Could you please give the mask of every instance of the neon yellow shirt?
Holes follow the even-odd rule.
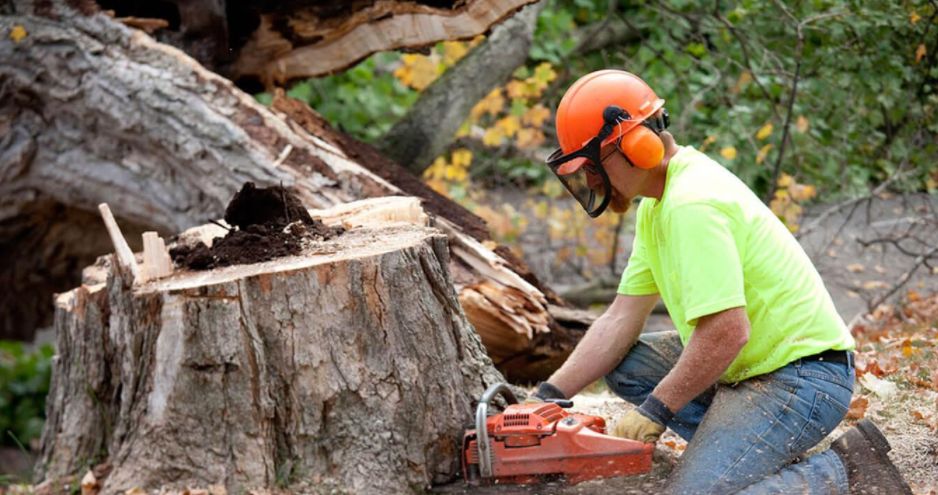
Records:
[[[719,164],[690,146],[683,146],[670,161],[662,199],[643,198],[637,212],[636,233],[632,253],[618,289],[619,294],[634,295],[660,294],[685,345],[690,339],[699,317],[744,305],[751,325],[749,341],[721,378],[721,383],[732,383],[773,371],[797,359],[830,349],[849,350],[854,348],[854,341],[838,312],[819,274],[800,245],[781,222],[742,181]]]

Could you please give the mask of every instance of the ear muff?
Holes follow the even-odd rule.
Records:
[[[639,168],[648,169],[655,167],[661,162],[664,156],[664,145],[659,136],[653,131],[643,126],[637,126],[621,137],[619,143],[619,148],[625,155],[632,164]]]

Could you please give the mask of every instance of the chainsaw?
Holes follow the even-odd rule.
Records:
[[[555,478],[564,478],[569,485],[592,479],[641,474],[651,470],[654,444],[618,438],[605,434],[605,420],[601,417],[566,412],[562,409],[574,406],[570,400],[550,400],[541,403],[521,404],[505,383],[497,383],[488,388],[480,399],[476,411],[475,427],[464,434],[462,457],[465,481],[474,484],[508,483],[530,484]],[[500,393],[508,405],[502,413],[488,416],[488,405]]]

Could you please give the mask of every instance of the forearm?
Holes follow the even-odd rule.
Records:
[[[551,376],[548,382],[561,390],[567,397],[571,397],[588,385],[604,376],[619,364],[640,334],[648,315],[659,297],[655,296],[619,296],[606,312],[595,321],[562,367]]]
[[[652,394],[673,412],[677,412],[693,399],[715,384],[732,363],[748,340],[749,332],[749,323],[743,308],[734,308],[725,315],[711,315],[715,317],[699,323],[676,365],[658,385]]]

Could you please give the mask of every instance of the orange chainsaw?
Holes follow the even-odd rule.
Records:
[[[532,484],[548,478],[564,477],[569,485],[592,479],[639,474],[651,471],[653,444],[618,438],[605,434],[605,420],[600,417],[566,412],[562,409],[574,405],[570,400],[551,400],[547,402],[521,405],[505,383],[497,383],[488,388],[479,400],[476,412],[475,429],[464,434],[462,459],[465,480],[470,483],[503,483]],[[502,413],[488,417],[488,405],[497,394],[502,395],[508,405]]]

